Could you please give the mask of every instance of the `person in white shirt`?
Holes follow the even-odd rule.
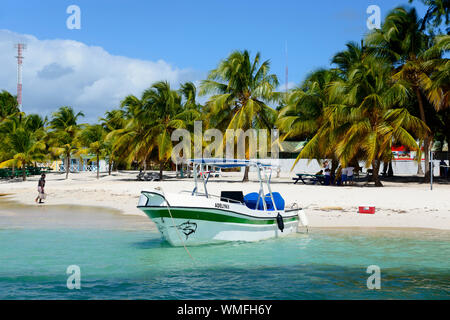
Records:
[[[354,171],[354,167],[347,167],[346,170],[347,176],[347,180],[349,184],[353,185],[353,179]]]
[[[342,168],[341,171],[341,185],[346,185],[347,183],[347,168]]]

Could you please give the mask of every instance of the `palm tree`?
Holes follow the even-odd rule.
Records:
[[[173,147],[171,137],[173,130],[186,127],[186,121],[182,118],[187,115],[189,110],[183,112],[183,109],[181,105],[181,98],[177,92],[171,89],[169,83],[165,81],[161,81],[154,84],[144,92],[144,97],[151,108],[142,113],[141,117],[156,119],[150,131],[150,134],[152,142],[149,147],[150,153],[154,148],[158,148],[158,157],[160,172],[159,172],[161,181],[163,178],[163,168],[168,159],[171,157],[172,149]]]
[[[255,58],[251,60],[249,52],[245,51],[234,51],[224,60],[219,63],[218,67],[210,72],[207,80],[202,81],[200,91],[200,95],[213,94],[207,103],[207,108],[213,117],[219,129],[241,129],[244,131],[250,128],[261,128],[272,129],[276,117],[276,111],[266,104],[270,102],[274,102],[279,99],[280,95],[274,92],[279,84],[277,76],[273,74],[269,74],[270,68],[270,63],[268,59],[260,64],[260,53],[256,54]],[[248,167],[246,167],[243,181],[248,181]],[[246,148],[246,158],[249,159],[249,148]]]
[[[202,119],[202,114],[204,114],[203,106],[196,101],[197,89],[194,83],[190,82],[186,82],[180,86],[179,92],[183,100],[182,103],[182,110],[178,117],[186,121],[186,127],[190,129],[193,133],[194,122],[198,120]]]
[[[5,140],[1,147],[6,149],[10,159],[7,160],[0,163],[0,168],[7,167],[22,167],[22,178],[24,182],[26,179],[26,165],[31,164],[35,161],[41,161],[45,159],[45,153],[44,153],[46,146],[42,139],[42,135],[40,133],[41,128],[35,127],[37,119],[41,118],[37,115],[31,115],[24,118],[10,118],[4,122],[0,130],[2,134],[5,133]]]
[[[108,160],[108,175],[111,175],[111,171],[113,166],[119,158],[117,154],[114,152],[114,148],[117,143],[117,136],[115,133],[119,130],[125,129],[126,121],[124,111],[120,109],[115,109],[111,111],[107,111],[104,118],[100,118],[101,125],[102,125],[106,135],[104,143],[104,148],[105,156]]]
[[[138,161],[142,166],[145,173],[147,166],[147,161],[151,151],[149,147],[152,143],[152,137],[150,131],[156,120],[156,116],[152,115],[149,116],[149,111],[151,108],[147,102],[143,94],[141,100],[133,95],[128,95],[121,103],[121,109],[124,120],[124,123],[119,123],[116,117],[111,121],[115,122],[114,129],[107,135],[107,139],[114,142],[112,153],[117,155],[118,159],[129,164],[133,161]],[[121,116],[117,111],[116,116]]]
[[[16,97],[12,95],[8,92],[4,90],[0,93],[0,122],[2,122],[8,118],[8,117],[13,116],[21,111],[19,109],[18,107],[18,103]]]
[[[408,97],[402,85],[391,81],[390,65],[380,59],[369,57],[365,57],[362,62],[351,69],[347,79],[335,81],[330,89],[332,95],[344,95],[343,105],[334,107],[329,115],[330,125],[334,133],[338,137],[336,147],[336,155],[343,167],[347,166],[355,157],[362,156],[367,166],[372,165],[374,179],[376,186],[382,186],[378,176],[381,161],[390,161],[391,155],[391,147],[393,142],[398,142],[412,149],[418,149],[415,137],[423,137],[429,132],[426,124],[410,114],[407,109],[401,106],[406,104]]]
[[[280,110],[277,122],[278,128],[282,131],[281,140],[293,138],[311,139],[322,125],[325,118],[324,112],[328,106],[336,102],[332,100],[328,92],[328,87],[332,82],[337,80],[340,76],[336,70],[319,69],[308,76],[301,86],[293,90],[288,96],[286,106]],[[311,149],[308,153],[308,159],[318,159],[329,158],[333,159],[332,172],[336,169],[338,165],[336,157],[334,156],[333,143],[329,141],[322,141],[312,148],[312,144],[307,147]],[[298,156],[291,169],[293,169],[300,159]],[[328,139],[329,135],[323,135],[322,138]]]
[[[444,62],[441,58],[441,52],[437,52],[435,48],[430,48],[431,39],[422,32],[420,21],[414,8],[409,10],[400,7],[391,11],[386,18],[382,26],[381,30],[376,30],[367,36],[367,41],[370,46],[374,48],[374,56],[388,59],[393,64],[393,79],[415,95],[421,120],[427,124],[427,118],[424,100],[431,97],[435,97],[435,100],[430,99],[436,109],[440,105],[442,100],[436,99],[438,90],[432,90],[433,86],[433,81],[431,76]],[[431,132],[424,139],[425,173],[425,179],[428,180],[430,175],[428,164],[429,162],[429,152],[433,137]]]
[[[126,126],[122,129],[114,130],[108,137],[115,136],[115,140],[114,153],[126,156],[123,158],[129,163],[134,160],[142,163],[145,172],[147,160],[155,149],[157,151],[157,159],[159,163],[160,173],[160,178],[163,178],[162,172],[167,160],[171,157],[172,147],[171,134],[174,129],[186,127],[188,116],[192,117],[194,106],[184,109],[181,104],[181,98],[177,91],[171,89],[169,83],[165,81],[161,81],[155,83],[143,93],[141,99],[134,96],[128,96],[122,101],[122,105],[126,119]],[[191,95],[189,99],[191,104],[193,100]]]
[[[62,106],[58,111],[53,113],[52,118],[50,122],[49,143],[51,146],[51,151],[57,155],[63,155],[65,159],[66,179],[68,179],[70,168],[70,161],[72,153],[73,153],[79,150],[79,144],[78,137],[80,130],[80,126],[78,123],[78,119],[85,115],[81,112],[75,113],[72,107],[66,106]]]
[[[448,27],[449,21],[450,0],[421,0],[421,2],[428,6],[427,12],[422,20],[420,31],[424,31],[427,25],[429,24],[433,27],[438,27],[441,25],[443,16],[445,19],[445,23]],[[413,2],[413,0],[409,0],[409,4]]]
[[[104,129],[99,123],[95,125],[89,125],[84,128],[80,133],[79,139],[83,146],[86,147],[81,153],[88,154],[94,154],[96,159],[97,173],[97,179],[99,179],[99,172],[100,158],[104,152],[106,148],[104,140],[105,140],[106,133]]]
[[[338,53],[332,60],[341,68],[330,71],[320,71],[308,79],[303,86],[303,92],[299,93],[298,103],[287,107],[281,113],[280,118],[293,134],[316,132],[301,151],[297,159],[304,158],[336,158],[343,167],[359,160],[364,160],[367,167],[372,165],[375,184],[381,186],[378,174],[381,161],[389,161],[391,156],[391,144],[398,142],[413,149],[418,149],[415,137],[424,137],[428,131],[427,126],[417,118],[411,115],[404,106],[408,100],[407,92],[402,84],[394,82],[391,77],[391,67],[389,63],[379,57],[375,58],[369,54],[366,47],[350,43],[347,47],[347,52]],[[289,119],[287,111],[293,112],[293,117]],[[300,112],[299,116],[295,117],[295,111]],[[312,114],[311,111],[321,110]]]
[[[450,59],[446,58],[441,58],[446,52],[450,51],[450,35],[435,36],[433,46],[424,53],[425,65],[426,63],[428,69],[432,71],[431,73],[430,80],[425,83],[425,88],[427,91],[427,98],[437,111],[440,111],[449,107],[450,103]]]

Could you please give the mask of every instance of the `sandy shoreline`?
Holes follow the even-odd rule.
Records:
[[[356,186],[352,187],[335,187],[316,185],[293,184],[291,178],[294,174],[282,174],[280,178],[273,179],[272,190],[280,192],[288,203],[297,202],[299,206],[305,208],[311,227],[335,227],[420,228],[450,230],[450,185],[436,185],[431,192],[427,184],[407,183],[385,183],[385,187],[380,188]],[[162,182],[136,181],[136,172],[121,172],[108,176],[103,174],[98,181],[93,173],[70,174],[67,181],[64,174],[48,174],[46,189],[48,196],[46,203],[53,205],[61,204],[95,206],[118,209],[124,214],[143,215],[136,207],[139,195],[142,190],[160,187],[166,192],[192,191],[193,179],[178,179],[170,178]],[[8,194],[9,199],[25,204],[33,204],[37,193],[37,177],[31,177],[25,182],[0,181],[0,194]],[[220,194],[220,190],[241,190],[245,193],[259,190],[256,180],[244,184],[240,183],[243,175],[234,173],[226,173],[220,178],[212,178],[207,190],[212,194]],[[357,206],[375,205],[377,212],[373,215],[357,214]]]

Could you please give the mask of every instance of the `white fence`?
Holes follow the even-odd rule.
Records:
[[[418,162],[413,160],[394,160],[392,166],[393,166],[394,174],[405,175],[413,175],[417,174],[418,168]],[[313,174],[319,172],[322,168],[320,164],[315,160],[301,159],[296,165],[292,171],[294,173],[309,173]],[[290,172],[295,159],[254,159],[258,161],[265,163],[270,164],[276,167],[279,167],[281,172]],[[434,169],[433,171],[435,176],[439,176],[439,160],[434,160]],[[426,162],[422,161],[422,169],[424,170]],[[364,165],[362,161],[359,166],[363,167],[363,172],[365,172]],[[446,164],[449,165],[449,161],[446,161]],[[383,167],[379,170],[381,171]]]

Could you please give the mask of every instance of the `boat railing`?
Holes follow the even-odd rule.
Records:
[[[233,203],[245,205],[245,202],[240,201],[238,200],[225,197],[212,194],[207,193],[209,194],[198,192],[196,192],[195,195],[198,196],[204,196],[208,198],[211,197],[220,199],[220,201],[231,203]],[[181,193],[191,193],[190,191],[184,190],[185,191],[181,191]]]

